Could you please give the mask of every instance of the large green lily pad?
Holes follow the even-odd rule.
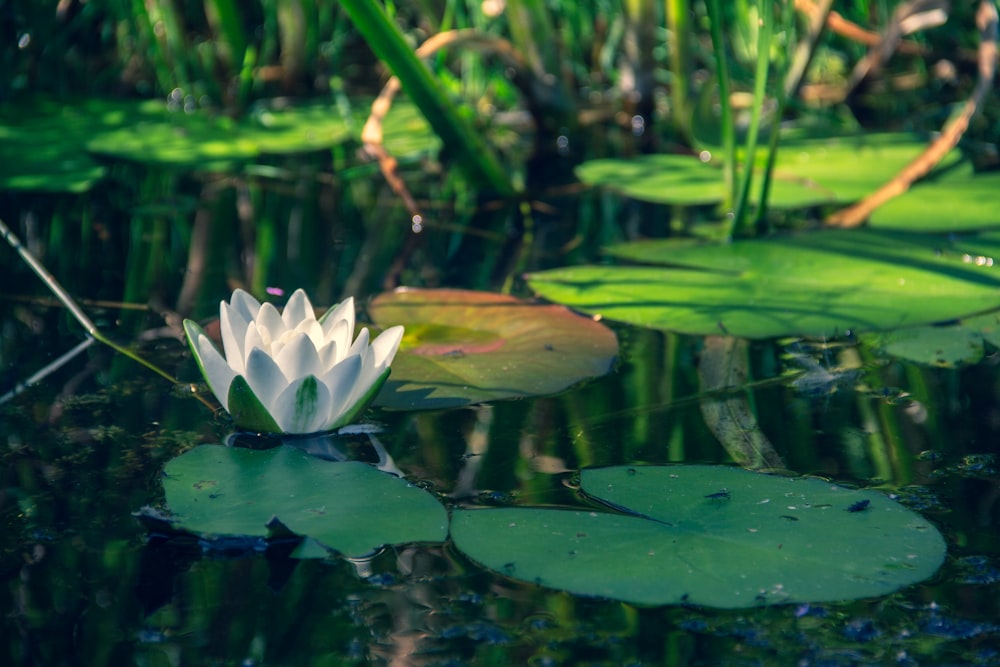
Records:
[[[794,137],[781,143],[773,175],[769,206],[776,208],[785,208],[848,203],[862,198],[893,177],[925,148],[926,142],[906,134],[870,134],[839,137],[810,138]],[[654,203],[685,205],[721,203],[726,195],[722,172],[718,165],[706,163],[693,156],[667,155],[648,155],[627,159],[598,159],[582,163],[576,172],[581,181],[592,185],[609,187],[633,198]],[[942,164],[942,169],[954,164],[962,156],[954,150]]]
[[[332,462],[318,459],[288,445],[264,451],[203,444],[170,461],[165,468],[164,485],[167,504],[180,529],[210,535],[268,536],[268,524],[274,517],[294,533],[312,538],[328,548],[348,556],[363,556],[384,545],[417,542],[440,542],[447,536],[447,512],[429,492],[362,462]]]
[[[375,405],[396,409],[443,408],[493,400],[555,393],[583,380],[607,373],[616,359],[617,349],[616,335],[600,323],[575,314],[563,307],[529,302],[501,294],[460,290],[403,289],[377,296],[367,309],[376,326],[405,325],[406,333],[392,366],[392,372]]]
[[[536,273],[528,276],[529,287],[545,298],[612,319],[650,327],[699,335],[725,334],[753,338],[799,335],[830,337],[850,331],[872,331],[946,321],[1000,307],[1000,269],[990,258],[1000,257],[1000,244],[994,236],[983,235],[963,240],[898,232],[867,230],[828,230],[720,245],[677,243],[667,240],[623,244],[608,249],[615,256],[641,262],[672,266],[579,266]]]
[[[723,608],[739,608],[778,603],[833,601],[884,595],[931,576],[941,564],[947,550],[940,534],[928,521],[876,491],[850,490],[819,479],[787,478],[712,465],[711,466],[615,467],[582,472],[582,489],[592,497],[622,511],[614,514],[597,511],[515,508],[454,511],[451,535],[457,548],[481,565],[514,578],[578,594],[611,598],[644,605],[689,604]]]

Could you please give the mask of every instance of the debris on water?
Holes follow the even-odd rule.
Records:
[[[957,574],[956,580],[960,583],[979,585],[990,585],[1000,582],[1000,569],[994,567],[986,556],[976,555],[971,555],[958,558],[954,564]]]
[[[866,511],[870,506],[871,502],[869,499],[865,499],[856,502],[852,504],[848,507],[846,511],[854,513]]]
[[[848,622],[843,631],[845,636],[850,640],[862,643],[866,643],[878,638],[882,633],[875,625],[872,619],[864,618],[857,618]]]
[[[486,622],[473,622],[467,624],[455,625],[444,629],[440,634],[443,639],[467,638],[477,642],[482,642],[495,645],[511,643],[509,635],[497,626]]]

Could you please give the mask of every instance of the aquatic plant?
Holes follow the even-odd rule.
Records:
[[[259,302],[244,290],[236,289],[229,303],[220,303],[221,336],[224,350],[223,355],[201,327],[192,320],[185,320],[184,325],[190,347],[207,382],[221,404],[231,415],[238,428],[257,432],[303,434],[331,430],[351,423],[373,399],[390,374],[389,367],[402,340],[403,326],[395,326],[384,331],[369,344],[369,331],[364,327],[354,341],[355,315],[353,298],[348,298],[317,319],[311,303],[303,290],[295,290],[281,314],[272,304]]]

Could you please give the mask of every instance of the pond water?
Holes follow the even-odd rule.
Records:
[[[364,170],[333,185],[307,161],[279,161],[264,181],[236,182],[120,166],[115,182],[74,198],[6,197],[2,213],[105,331],[183,381],[176,387],[105,347],[93,347],[0,407],[0,573],[0,663],[12,665],[218,665],[706,664],[889,665],[1000,664],[1000,489],[996,458],[1000,433],[1000,374],[995,355],[964,369],[930,368],[878,356],[847,341],[764,341],[748,345],[749,379],[734,392],[707,391],[698,364],[710,340],[615,324],[621,358],[612,373],[561,394],[426,412],[375,410],[368,416],[381,430],[344,441],[347,456],[371,462],[380,446],[407,478],[449,506],[595,506],[579,492],[579,469],[613,465],[733,463],[703,411],[703,404],[735,397],[743,401],[788,471],[888,493],[935,524],[947,541],[948,556],[935,576],[886,596],[853,601],[772,605],[730,610],[684,605],[646,607],[541,587],[488,571],[446,543],[392,546],[364,558],[292,558],[287,549],[244,540],[212,541],[154,531],[133,516],[140,508],[164,508],[164,466],[198,444],[227,442],[230,424],[193,397],[189,384],[200,380],[171,310],[176,302],[203,319],[230,293],[226,275],[252,275],[252,286],[308,289],[318,304],[375,294],[388,282],[494,289],[504,275],[582,260],[618,231],[660,214],[593,194],[554,197],[528,219],[434,190],[419,235],[392,196]],[[10,251],[4,258],[2,366],[5,392],[83,340],[82,331]],[[186,288],[193,266],[203,273],[200,284]],[[154,305],[137,310],[119,307],[121,301]],[[252,209],[253,234],[240,207]],[[526,228],[535,244],[518,245]]]

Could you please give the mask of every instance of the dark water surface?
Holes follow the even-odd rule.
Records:
[[[132,515],[142,507],[163,508],[162,469],[168,460],[196,444],[224,442],[230,427],[189,394],[98,344],[0,408],[0,664],[5,665],[560,665],[564,664],[889,665],[1000,664],[1000,489],[997,456],[1000,433],[1000,374],[995,355],[968,369],[925,369],[858,351],[782,341],[751,345],[754,376],[766,381],[748,391],[762,430],[791,470],[858,486],[877,486],[936,523],[948,541],[947,561],[934,578],[883,598],[837,603],[787,605],[730,611],[685,607],[644,608],[532,586],[484,571],[446,545],[392,546],[363,561],[291,559],[279,549],[258,550],[244,542],[204,542],[149,533]],[[378,437],[404,473],[451,505],[569,505],[583,503],[573,489],[573,472],[583,467],[618,464],[731,462],[699,411],[697,369],[702,340],[618,326],[622,362],[613,374],[562,395],[431,413],[371,413],[385,428]],[[180,281],[187,258],[186,228],[150,221],[121,230],[113,225],[132,208],[112,214],[91,210],[92,233],[67,242],[74,250],[39,252],[76,297],[147,301],[150,293],[178,298],[176,286],[131,296],[125,286],[159,261],[167,284]],[[47,292],[9,251],[3,259],[7,298],[0,301],[3,387],[5,392],[84,338],[63,310],[40,301]],[[369,220],[355,224],[335,205],[343,231],[320,250],[334,256],[305,287],[327,304],[345,291],[361,296],[378,291],[380,271],[358,272],[359,256],[386,269],[394,255],[372,237],[406,239],[407,231],[389,233]],[[509,263],[504,234],[491,232],[470,243],[449,230],[414,255],[400,278],[405,283],[484,287],[492,268]],[[200,379],[181,339],[156,316],[89,303],[88,312],[119,340],[139,339],[139,351],[187,383]],[[65,212],[9,200],[4,209],[24,234],[40,224],[49,243]],[[248,256],[230,248],[224,233],[206,273],[219,277]],[[301,286],[299,259],[285,256],[266,284]],[[209,280],[195,298],[197,316],[208,315],[229,288]],[[561,245],[566,239],[557,221],[535,231]],[[539,251],[522,269],[552,263]],[[371,458],[362,441],[353,454]],[[592,197],[590,213],[607,204]],[[291,225],[278,236],[288,245]],[[841,373],[839,363],[860,360]]]

